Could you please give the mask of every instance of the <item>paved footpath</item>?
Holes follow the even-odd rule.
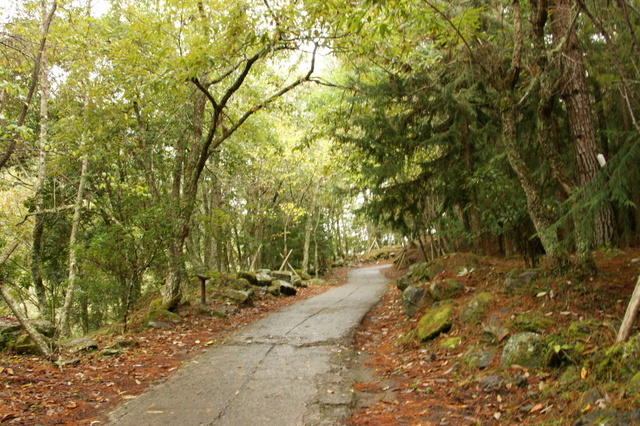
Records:
[[[355,397],[351,391],[352,375],[344,364],[350,355],[353,332],[364,316],[379,300],[384,291],[387,281],[380,271],[386,265],[351,270],[346,284],[273,313],[235,333],[223,343],[196,357],[165,382],[150,389],[142,395],[117,408],[109,415],[110,425],[230,425],[234,426],[255,425],[339,425],[349,415]]]

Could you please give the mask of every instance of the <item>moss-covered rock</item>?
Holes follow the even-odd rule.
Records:
[[[14,343],[12,347],[13,352],[17,354],[24,355],[40,355],[41,353],[38,347],[29,334],[23,333],[18,336]],[[57,347],[57,343],[51,339],[43,335],[43,338],[47,345],[54,351]]]
[[[627,393],[629,396],[636,397],[640,397],[640,371],[634,375],[628,383],[627,388]]]
[[[439,307],[430,309],[422,316],[417,325],[415,330],[416,336],[420,341],[424,342],[433,339],[442,333],[447,332],[451,329],[453,322],[453,317],[455,312],[452,306],[448,305],[444,305]]]
[[[463,308],[460,314],[460,320],[464,323],[471,325],[480,323],[490,306],[495,303],[495,297],[491,294],[487,292],[481,292],[471,298]]]
[[[596,374],[599,378],[608,380],[613,379],[629,379],[635,375],[640,369],[640,334],[636,334],[627,341],[617,343],[600,354],[596,362]]]
[[[456,337],[450,337],[443,340],[439,343],[439,346],[446,349],[454,349],[459,346],[462,342],[462,337],[458,336],[454,336]]]
[[[528,332],[516,334],[510,337],[503,350],[501,357],[501,365],[504,366],[518,365],[527,368],[535,368],[543,366],[546,352],[547,345],[542,336],[536,333]]]
[[[146,323],[152,321],[165,321],[172,322],[176,323],[182,321],[182,317],[175,313],[170,311],[161,309],[151,310],[145,315],[144,320],[142,321]]]
[[[429,287],[429,292],[431,296],[434,300],[439,301],[454,299],[460,296],[464,291],[464,286],[459,280],[451,278],[441,280],[432,281]]]
[[[485,369],[492,363],[496,353],[494,349],[488,349],[480,347],[471,347],[462,357],[462,363],[467,366],[480,369]]]
[[[514,271],[509,273],[505,280],[504,285],[505,292],[509,294],[517,293],[530,288],[543,274],[543,270],[532,269],[534,270]]]
[[[551,335],[545,338],[547,345],[547,352],[544,361],[545,365],[551,367],[560,367],[568,365],[579,365],[583,359],[583,354],[587,346],[583,342],[572,339],[567,339],[561,336]]]
[[[254,295],[252,290],[240,290],[228,289],[223,293],[224,297],[239,306],[251,306],[253,303],[253,297]]]
[[[250,281],[245,278],[237,278],[236,280],[232,281],[229,285],[230,288],[240,290],[244,290],[251,289],[252,285]]]
[[[240,278],[245,279],[250,282],[250,284],[254,285],[258,285],[257,277],[255,272],[245,271],[241,271],[237,274],[238,278]]]
[[[611,409],[603,409],[605,410],[600,410],[589,413],[581,417],[573,423],[573,426],[625,426],[634,425],[640,423],[640,410],[630,411],[618,411]]]
[[[517,330],[523,332],[530,332],[537,333],[545,331],[551,328],[555,324],[553,320],[542,316],[531,313],[523,313],[515,316],[515,317],[511,322],[511,326]]]
[[[149,305],[149,310],[152,311],[158,310],[163,311],[175,311],[180,303],[182,299],[182,294],[179,294],[173,297],[172,299],[165,303],[163,302],[163,298],[154,299]]]
[[[582,321],[576,321],[571,323],[567,329],[567,336],[573,338],[583,338],[592,335],[596,330],[602,326],[602,324],[595,320],[586,320]]]

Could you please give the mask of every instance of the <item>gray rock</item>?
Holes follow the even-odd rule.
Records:
[[[272,275],[271,276],[271,271],[262,269],[264,270],[259,270],[255,275],[256,277],[257,285],[261,286],[266,287],[270,285],[274,279]]]
[[[530,332],[516,334],[510,337],[503,350],[501,358],[501,366],[505,366],[518,365],[527,368],[534,368],[543,366],[544,362],[544,352],[546,345],[541,335]]]
[[[424,287],[420,287],[408,286],[402,293],[402,301],[405,312],[407,316],[411,318],[415,316],[426,304],[428,300],[428,294]]]
[[[541,272],[537,270],[527,270],[515,275],[506,278],[504,284],[505,290],[509,293],[514,293],[518,291],[527,286],[540,277]]]
[[[170,323],[162,321],[149,321],[148,323],[148,327],[156,329],[171,329],[175,326],[174,325]]]
[[[224,297],[232,301],[239,306],[251,306],[253,302],[253,297],[254,295],[253,290],[239,290],[227,289],[224,293]]]
[[[600,410],[589,413],[581,417],[573,423],[573,426],[627,426],[640,423],[640,410],[628,411],[616,411],[612,409],[606,409],[604,410]]]
[[[278,280],[277,282],[279,286],[280,293],[287,296],[293,296],[297,294],[297,291],[295,287],[291,284],[285,281],[282,281]]]
[[[431,296],[434,300],[439,301],[445,300],[454,299],[460,296],[464,291],[464,286],[459,280],[450,278],[449,279],[439,280],[434,281],[430,284],[429,288],[429,292]]]
[[[289,283],[293,284],[292,278],[293,276],[291,272],[287,271],[272,271],[271,276],[275,279],[288,282]]]
[[[479,369],[484,369],[488,367],[493,361],[495,354],[495,350],[474,350],[473,348],[464,355],[463,360],[466,364]]]
[[[303,288],[307,288],[307,284],[303,282],[302,278],[301,277],[297,275],[294,275],[293,274],[291,283],[296,287]]]
[[[88,337],[81,337],[70,342],[65,345],[65,347],[70,353],[87,352],[94,351],[98,349],[98,343],[94,340]]]
[[[107,348],[100,351],[100,355],[105,356],[117,356],[122,354],[123,352],[122,350],[114,348]]]
[[[37,320],[29,320],[38,332],[47,337],[52,338],[55,336],[57,330],[55,326],[51,322],[46,320],[39,319]]]
[[[489,325],[484,327],[482,333],[480,337],[483,341],[494,344],[500,343],[501,341],[509,335],[509,331],[507,328],[496,325]]]
[[[487,392],[493,392],[497,391],[502,387],[503,381],[501,377],[497,375],[490,375],[484,377],[480,379],[479,384],[480,388]]]
[[[320,286],[327,285],[327,282],[324,280],[320,278],[313,278],[306,283],[309,285],[316,286]]]
[[[411,285],[410,281],[407,275],[405,275],[401,277],[396,281],[396,285],[399,290],[403,292],[404,291]]]
[[[524,388],[528,385],[528,380],[526,376],[522,375],[518,375],[514,377],[509,381],[512,385],[513,385],[519,388]]]
[[[131,348],[139,346],[139,342],[134,340],[117,340],[114,345],[117,348]]]

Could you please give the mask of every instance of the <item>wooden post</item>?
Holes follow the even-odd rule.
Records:
[[[620,342],[624,341],[628,338],[639,308],[640,308],[640,276],[639,276],[633,293],[629,303],[617,337],[616,342]]]
[[[201,288],[200,286],[201,291],[200,298],[200,302],[202,305],[206,305],[206,281],[210,279],[210,277],[205,275],[200,274],[196,274],[196,277],[200,279],[201,283]]]

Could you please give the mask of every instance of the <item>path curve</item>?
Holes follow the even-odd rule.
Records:
[[[244,328],[221,344],[196,357],[165,382],[150,389],[140,396],[117,408],[109,415],[110,425],[283,425],[324,425],[339,424],[349,415],[354,402],[354,395],[350,388],[352,380],[344,364],[344,357],[349,355],[354,330],[368,311],[379,301],[388,281],[379,271],[387,265],[351,270],[346,284],[278,311]]]

